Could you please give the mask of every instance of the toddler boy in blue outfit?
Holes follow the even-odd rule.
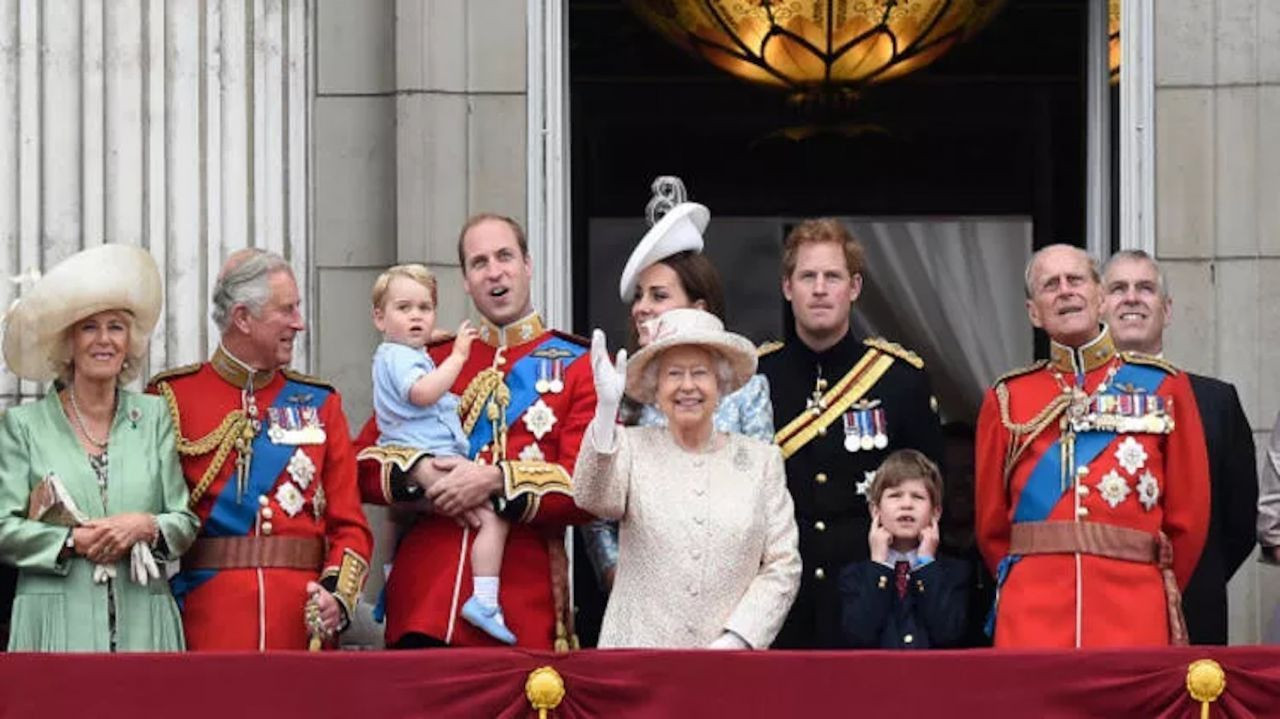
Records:
[[[466,320],[461,323],[449,357],[436,366],[424,349],[436,325],[437,283],[430,271],[420,263],[392,266],[376,279],[372,294],[374,324],[384,336],[374,355],[372,367],[373,401],[379,433],[378,445],[411,447],[438,456],[469,456],[469,443],[458,414],[459,397],[448,391],[462,371],[477,333]],[[479,523],[471,550],[473,594],[461,608],[462,617],[505,644],[515,644],[516,638],[506,626],[498,600],[499,576],[509,525],[488,506],[474,510]]]

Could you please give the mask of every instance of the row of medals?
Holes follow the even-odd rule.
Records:
[[[1091,397],[1079,389],[1074,387],[1067,390],[1072,395],[1068,413],[1070,426],[1074,432],[1101,431],[1129,433],[1170,434],[1173,430],[1172,399],[1143,392],[1124,392],[1117,394],[1097,394]]]
[[[861,451],[882,450],[887,448],[889,442],[887,434],[887,420],[884,408],[880,406],[879,400],[860,403],[843,414],[844,434],[844,448],[852,454]],[[818,416],[827,408],[823,394],[828,384],[824,378],[818,376],[812,396],[805,402],[807,410]]]
[[[540,394],[550,393],[555,394],[561,393],[564,388],[564,365],[562,360],[557,358],[553,360],[540,359],[539,364],[538,377],[535,383],[535,390]]]

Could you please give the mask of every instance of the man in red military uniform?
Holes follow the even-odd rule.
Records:
[[[458,615],[472,585],[468,512],[487,503],[512,523],[500,574],[500,600],[506,623],[522,647],[563,649],[573,644],[563,532],[568,525],[588,521],[591,517],[573,504],[571,478],[582,436],[595,411],[595,394],[585,340],[547,329],[532,308],[530,297],[531,263],[523,231],[514,220],[496,215],[479,215],[466,222],[459,240],[459,257],[464,275],[464,288],[483,318],[478,339],[452,390],[461,396],[460,415],[470,442],[469,458],[432,458],[419,451],[375,446],[379,430],[371,417],[356,440],[361,491],[366,502],[431,508],[418,516],[397,548],[385,595],[386,637],[388,647],[485,646],[498,643]],[[428,348],[437,365],[451,354],[451,341]]]
[[[1056,647],[1161,645],[1186,642],[1178,595],[1199,560],[1209,521],[1208,464],[1200,419],[1187,375],[1158,358],[1115,350],[1108,328],[1100,323],[1103,298],[1098,268],[1083,250],[1055,244],[1036,253],[1027,271],[1028,310],[1032,324],[1045,330],[1051,340],[1051,359],[1003,376],[985,398],[978,423],[976,521],[979,546],[999,585],[995,622],[996,647]]]
[[[151,380],[150,390],[166,398],[179,434],[177,444],[193,507],[203,521],[198,540],[182,559],[182,570],[171,582],[182,607],[187,646],[193,650],[303,649],[318,646],[348,623],[366,575],[373,540],[360,506],[348,426],[337,391],[321,381],[288,370],[295,335],[304,329],[294,275],[284,258],[259,250],[243,250],[230,257],[213,291],[214,319],[222,331],[220,346],[209,361],[160,374]]]

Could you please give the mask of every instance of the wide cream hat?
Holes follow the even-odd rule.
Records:
[[[757,357],[755,346],[743,336],[725,331],[721,320],[714,315],[699,309],[681,308],[667,311],[652,321],[652,340],[632,357],[627,364],[626,393],[640,403],[650,404],[655,401],[656,385],[652,377],[646,378],[645,368],[666,350],[677,346],[694,345],[709,349],[727,364],[730,370],[731,384],[722,390],[727,394],[743,386],[756,373]]]
[[[144,344],[156,325],[162,305],[161,278],[155,261],[147,251],[133,245],[103,244],[79,252],[62,261],[41,277],[11,308],[4,318],[3,355],[8,369],[18,376],[35,381],[48,381],[58,376],[51,360],[56,345],[63,340],[67,328],[77,321],[106,310],[125,310],[132,314],[131,349]]]

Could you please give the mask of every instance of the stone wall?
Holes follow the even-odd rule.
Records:
[[[369,361],[378,337],[369,320],[369,289],[378,272],[396,262],[426,262],[438,276],[440,287],[438,324],[451,329],[471,311],[463,290],[456,252],[458,230],[469,214],[492,210],[524,220],[526,187],[525,0],[369,0],[319,0],[317,8],[317,69],[315,107],[315,248],[318,283],[317,372],[339,384],[354,427],[371,415]]]
[[[1159,0],[1156,4],[1156,249],[1169,275],[1174,295],[1174,321],[1166,345],[1167,355],[1189,369],[1235,383],[1261,452],[1280,405],[1280,373],[1273,359],[1280,348],[1280,213],[1280,23],[1280,3],[1263,0]],[[1280,571],[1249,560],[1231,584],[1231,631],[1233,644],[1259,642],[1280,595]]]

